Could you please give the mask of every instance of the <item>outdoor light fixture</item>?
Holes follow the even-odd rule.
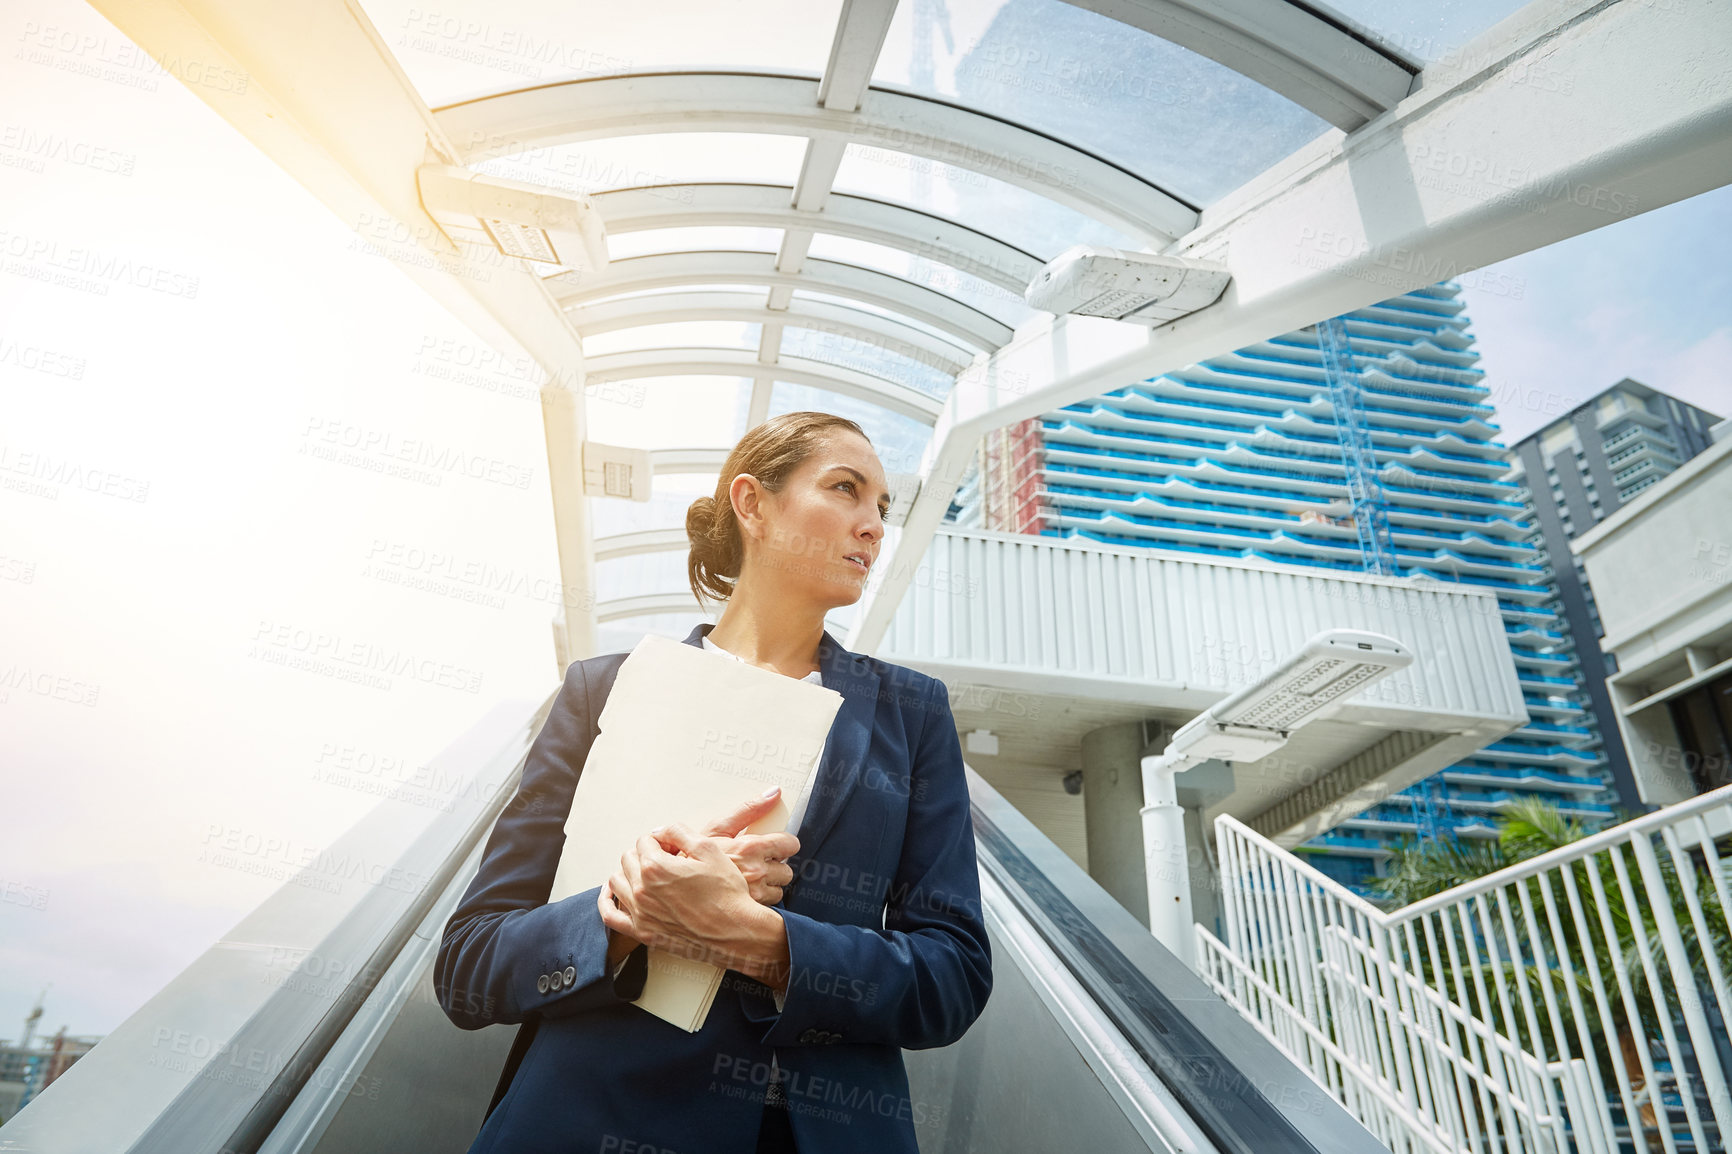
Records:
[[[583,195],[487,175],[457,165],[427,164],[416,170],[423,206],[452,239],[486,239],[503,255],[575,269],[600,270],[608,261],[605,230],[600,215]]]
[[[604,497],[618,497],[645,502],[651,500],[653,468],[649,450],[584,441],[581,447],[581,455],[585,496]]]
[[[1158,326],[1200,310],[1218,300],[1232,277],[1225,265],[1195,259],[1090,246],[1074,246],[1045,265],[1025,290],[1025,301],[1034,308],[1058,314],[1093,316]]]
[[[1294,730],[1314,720],[1370,682],[1413,663],[1413,654],[1395,640],[1381,634],[1352,630],[1332,630],[1317,635],[1274,670],[1205,711],[1180,728],[1162,753],[1141,760],[1145,803],[1142,809],[1151,933],[1187,964],[1194,967],[1189,871],[1182,808],[1177,801],[1175,775],[1209,760],[1251,764],[1285,745]]]

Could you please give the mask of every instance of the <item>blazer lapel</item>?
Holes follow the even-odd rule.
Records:
[[[797,835],[802,846],[798,858],[810,858],[830,832],[862,775],[876,712],[880,678],[866,657],[843,648],[827,630],[822,633],[819,656],[822,684],[844,695],[842,704],[832,725],[822,756],[814,790]],[[702,648],[702,640],[715,626],[701,621],[687,637],[685,643]]]

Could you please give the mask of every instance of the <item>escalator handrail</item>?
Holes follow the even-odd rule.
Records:
[[[1213,993],[1130,914],[970,768],[971,813],[983,871],[988,872],[1091,999],[1215,1145],[1226,1154],[1303,1154],[1388,1153],[1352,1115]],[[1250,1077],[1220,1043],[1224,1039],[1242,1057],[1252,1056],[1270,1068],[1272,1077]],[[1263,1088],[1277,1079],[1308,1107],[1299,1111],[1271,1100]],[[1210,1007],[1207,1030],[1183,1005]],[[1035,838],[1044,843],[1038,865],[1025,850]],[[1087,913],[1071,897],[1084,895]],[[1301,1112],[1316,1119],[1301,1125]],[[1163,985],[1181,993],[1171,997]]]

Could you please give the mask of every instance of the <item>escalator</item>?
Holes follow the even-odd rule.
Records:
[[[429,766],[427,792],[388,799],[276,892],[0,1130],[0,1154],[200,1154],[434,1154],[465,1151],[479,1128],[515,1027],[457,1030],[436,1001],[431,974],[443,927],[472,878],[492,823],[512,799],[523,761],[553,699],[537,710],[502,705]],[[993,950],[994,989],[986,1010],[965,1037],[950,1047],[905,1054],[922,1152],[1090,1150],[1364,1154],[1383,1150],[1355,1120],[1148,934],[1147,930],[972,770],[968,771],[985,913]]]

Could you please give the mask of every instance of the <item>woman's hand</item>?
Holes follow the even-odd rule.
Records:
[[[751,899],[745,879],[714,838],[702,836],[677,822],[643,837],[622,859],[622,870],[608,878],[599,900],[605,927],[655,948],[744,973],[778,989],[786,983],[790,961],[783,919]],[[618,908],[607,909],[610,895]]]
[[[781,902],[785,886],[793,880],[793,870],[785,861],[799,851],[799,840],[791,833],[745,834],[743,830],[775,806],[780,789],[773,789],[702,828],[700,838],[733,864],[751,901],[767,906]],[[631,878],[641,878],[646,840],[669,854],[683,853],[676,843],[650,835],[621,857],[621,870],[602,885],[597,904],[609,933],[608,965],[611,971],[642,940],[634,935],[630,915],[619,916],[626,907],[639,908]],[[686,887],[675,903],[690,897]]]
[[[774,807],[779,798],[779,786],[702,828],[701,835],[715,840],[719,849],[732,860],[746,881],[753,901],[772,906],[782,900],[784,887],[792,881],[794,875],[791,867],[784,863],[801,848],[798,840],[792,833],[744,834],[743,830]]]

